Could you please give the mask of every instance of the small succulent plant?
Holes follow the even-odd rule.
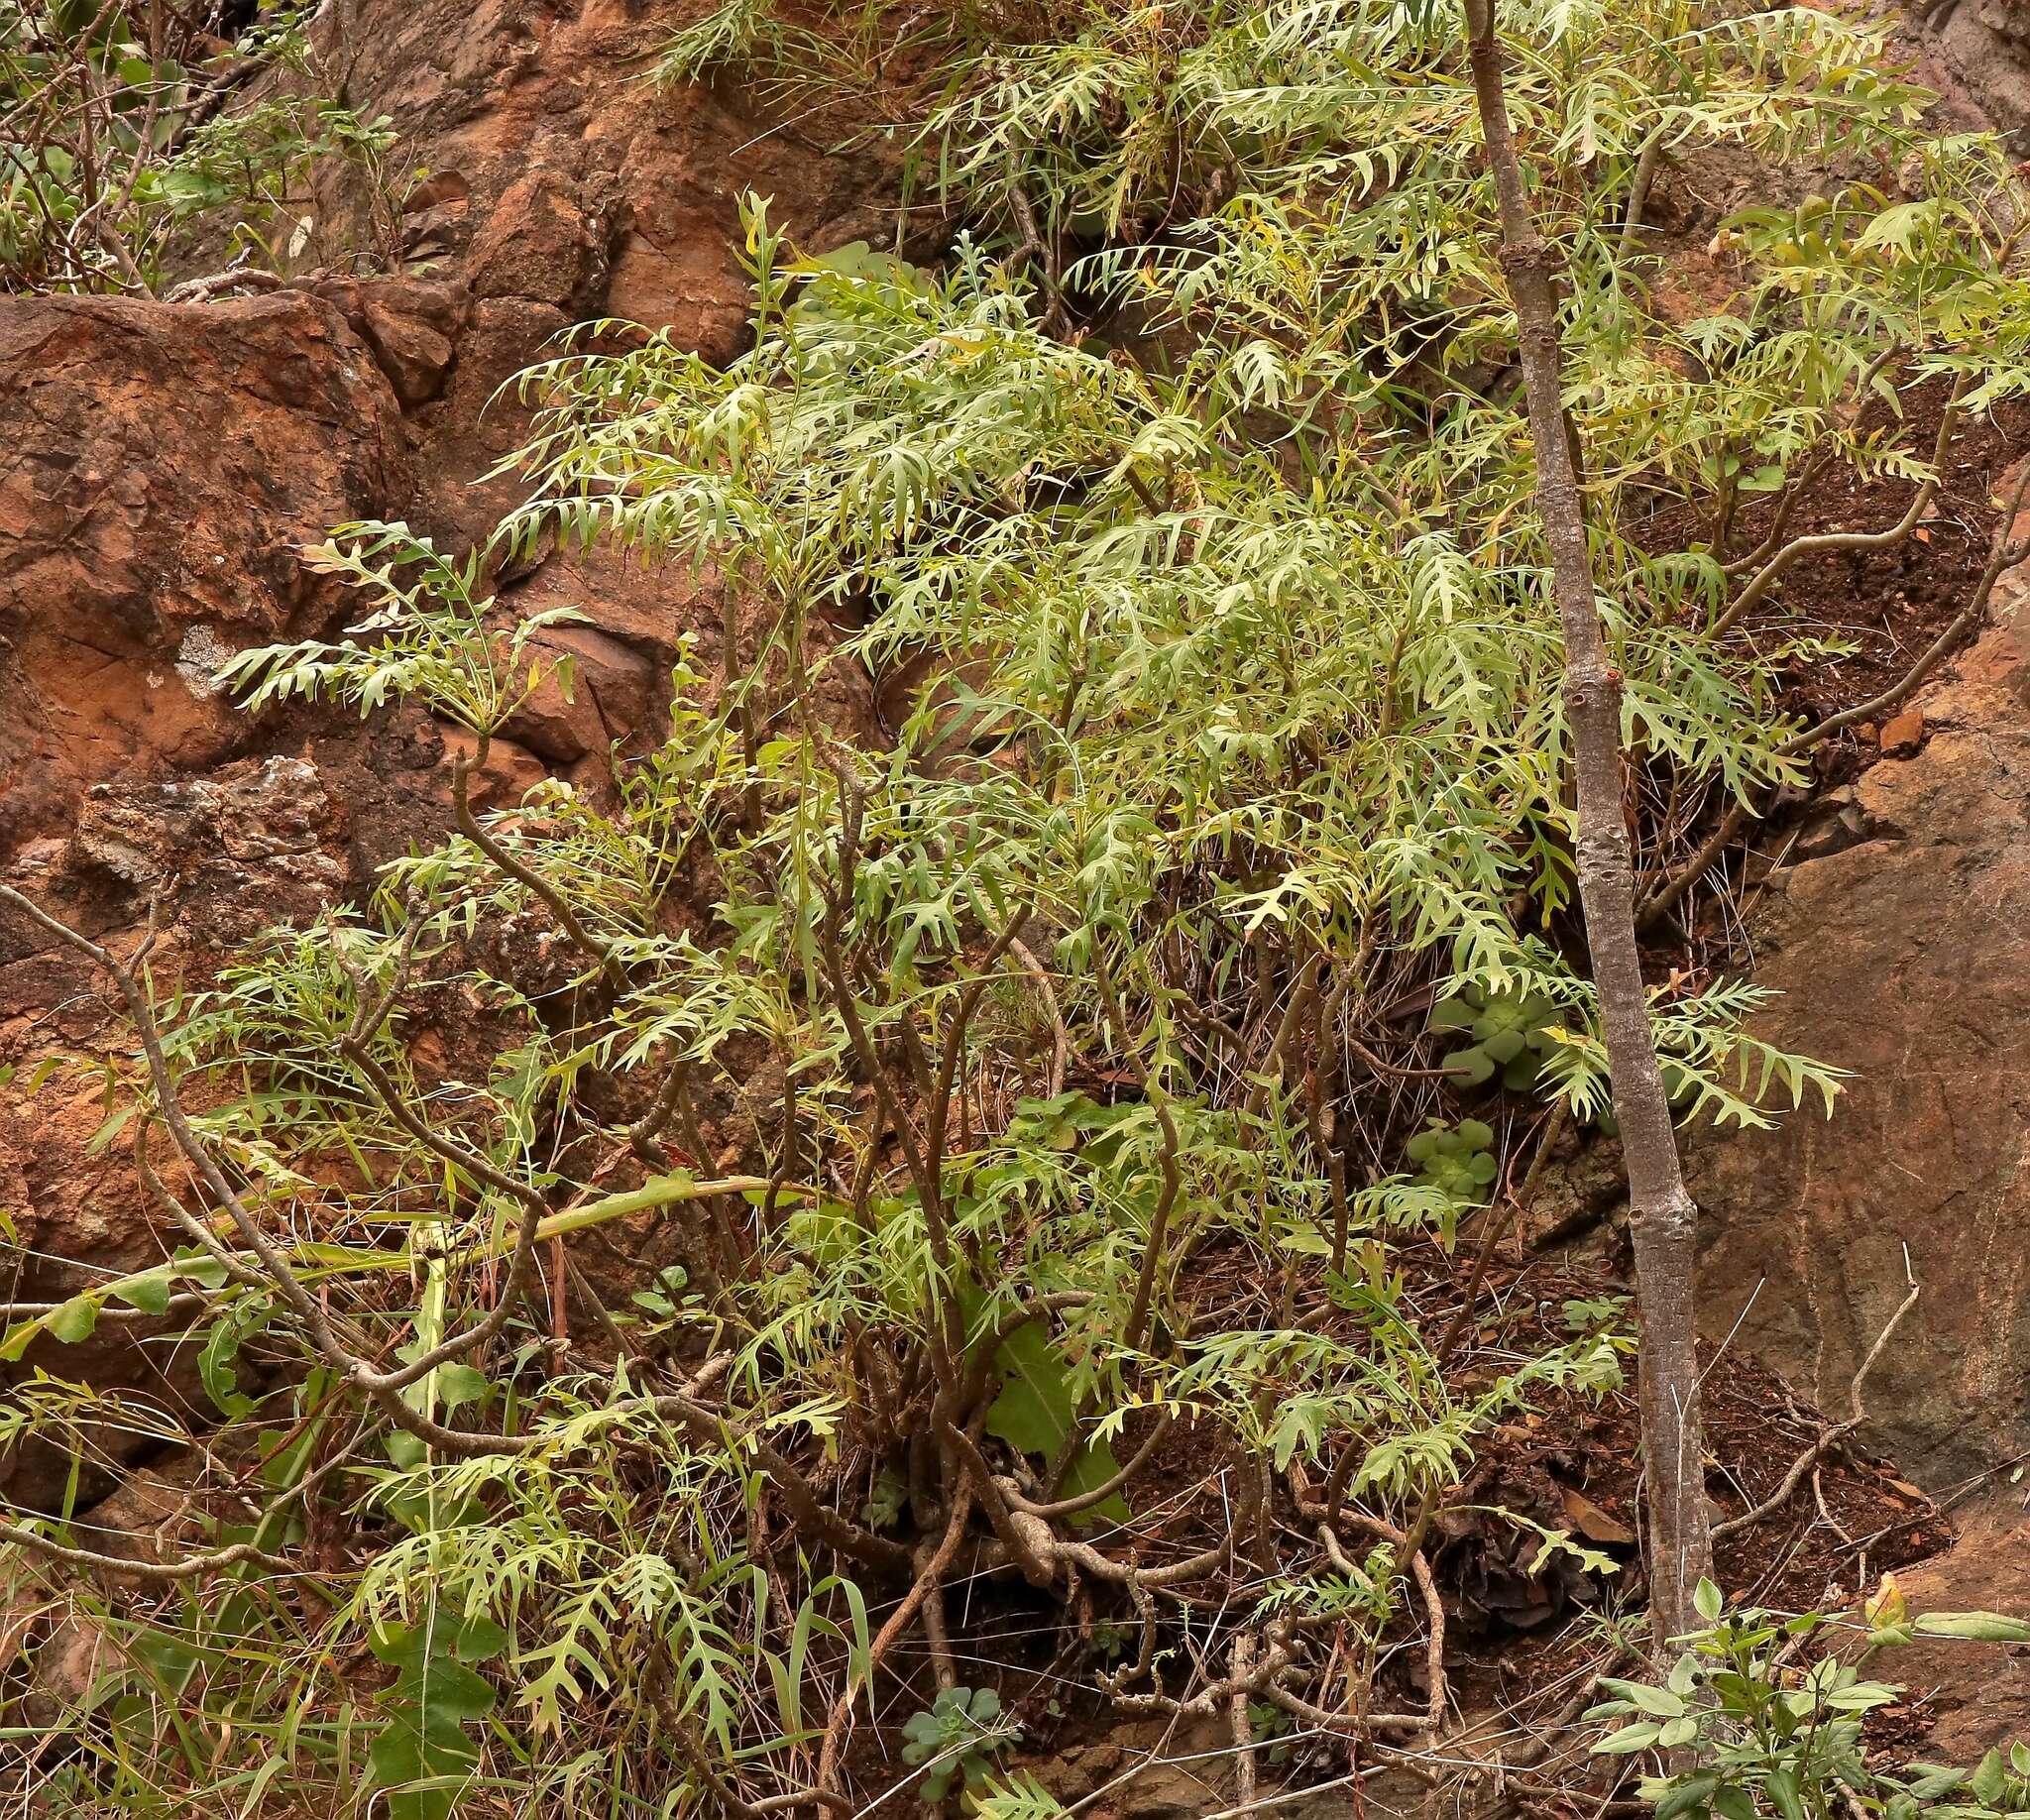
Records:
[[[931,1708],[914,1714],[904,1725],[903,1763],[913,1765],[930,1764],[919,1785],[923,1803],[934,1808],[943,1804],[957,1782],[976,1797],[986,1788],[989,1758],[1019,1737],[1019,1728],[1001,1721],[1002,1703],[997,1691],[957,1686],[939,1691]]]
[[[1499,1167],[1492,1151],[1494,1132],[1486,1122],[1468,1118],[1454,1128],[1435,1118],[1406,1145],[1406,1153],[1419,1168],[1418,1182],[1440,1190],[1462,1206],[1484,1203]]]
[[[1292,1738],[1293,1722],[1290,1715],[1282,1709],[1269,1702],[1250,1701],[1247,1708],[1254,1742],[1271,1764],[1282,1764],[1294,1758],[1297,1741]]]
[[[1472,1085],[1481,1084],[1500,1073],[1503,1087],[1522,1091],[1534,1084],[1544,1057],[1553,1049],[1556,1039],[1547,1032],[1562,1021],[1556,1003],[1539,993],[1489,994],[1479,986],[1469,985],[1435,1003],[1428,1024],[1433,1032],[1460,1032],[1472,1040],[1446,1054],[1443,1064]]]

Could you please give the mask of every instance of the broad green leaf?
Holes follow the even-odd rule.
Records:
[[[51,1337],[67,1344],[77,1343],[91,1336],[96,1327],[101,1304],[96,1296],[85,1294],[73,1298],[51,1312],[46,1318],[46,1327]]]
[[[1912,1627],[1919,1635],[1993,1643],[2030,1643],[2030,1621],[1987,1611],[1918,1614]]]
[[[136,1309],[159,1315],[167,1311],[170,1294],[171,1266],[164,1265],[147,1272],[117,1280],[108,1286],[108,1293]]]

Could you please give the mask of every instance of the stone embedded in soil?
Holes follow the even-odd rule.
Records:
[[[1879,736],[1881,753],[1884,757],[1901,758],[1910,756],[1918,751],[1924,740],[1926,722],[1922,707],[1912,707],[1895,716],[1884,725]]]
[[[611,262],[614,205],[608,184],[584,189],[568,174],[552,168],[538,168],[517,178],[503,192],[475,236],[466,264],[466,279],[474,294],[482,298],[519,297],[550,305],[577,319],[604,298]]]
[[[618,639],[587,626],[555,626],[543,628],[530,641],[530,660],[540,666],[541,678],[528,700],[511,715],[507,730],[510,737],[542,757],[564,765],[626,740],[647,723],[656,680],[649,661]]]
[[[204,938],[215,943],[250,938],[275,921],[315,916],[346,883],[345,868],[325,849],[338,813],[322,786],[317,767],[305,759],[277,756],[233,763],[208,776],[91,787],[64,856],[73,874],[101,870],[136,893],[166,898],[171,916],[185,916],[189,897],[203,888],[220,900],[203,914]]]

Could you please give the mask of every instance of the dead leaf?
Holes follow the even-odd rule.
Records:
[[[1573,1488],[1561,1487],[1562,1500],[1570,1522],[1590,1541],[1605,1544],[1634,1544],[1636,1538],[1633,1531],[1592,1500]]]

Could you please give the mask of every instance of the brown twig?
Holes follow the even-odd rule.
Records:
[[[480,824],[470,805],[469,782],[472,771],[484,765],[489,749],[489,736],[481,733],[476,756],[455,755],[452,770],[453,812],[458,830],[500,870],[531,892],[547,908],[575,947],[597,966],[615,993],[624,992],[628,982],[611,945],[592,934],[560,891],[537,870],[522,861]]]
[[[2030,541],[2012,542],[2009,535],[2030,492],[2030,462],[2026,462],[1991,543],[1990,554],[1968,604],[1896,682],[1873,698],[1820,721],[1777,748],[1780,757],[1799,757],[1839,731],[1895,712],[1910,698],[1979,623],[2001,574],[2030,555]],[[1637,912],[1637,930],[1645,932],[1654,926],[1713,865],[1756,811],[1747,800],[1736,799],[1717,828],[1683,865],[1644,899]]]
[[[1142,1344],[1153,1300],[1154,1285],[1162,1260],[1169,1222],[1183,1184],[1179,1165],[1180,1137],[1168,1103],[1168,1095],[1143,1064],[1132,1040],[1101,949],[1095,944],[1092,960],[1094,976],[1104,1012],[1126,1065],[1134,1073],[1159,1125],[1161,1144],[1159,1160],[1161,1183],[1157,1207],[1152,1214],[1142,1267],[1122,1338],[1123,1350],[1133,1352]]]
[[[1969,381],[1964,374],[1957,379],[1938,425],[1932,460],[1933,473],[1920,485],[1904,513],[1893,525],[1876,532],[1828,532],[1799,535],[1774,553],[1712,625],[1706,634],[1714,639],[1725,635],[1750,609],[1761,601],[1792,564],[1806,556],[1847,552],[1861,552],[1893,547],[1909,537],[1938,493],[1947,449],[1959,417],[1959,406]]]
[[[1559,1142],[1570,1121],[1569,1104],[1561,1099],[1550,1113],[1540,1141],[1520,1187],[1504,1196],[1502,1206],[1484,1234],[1461,1300],[1434,1352],[1434,1367],[1441,1370],[1451,1357],[1472,1314],[1494,1251],[1527,1205],[1555,1145]]]
[[[833,1707],[821,1747],[817,1776],[818,1790],[836,1792],[839,1787],[839,1759],[854,1702],[898,1638],[910,1627],[931,1591],[951,1565],[964,1534],[971,1503],[969,1482],[961,1480],[952,1499],[944,1535],[935,1547],[918,1553],[916,1577],[910,1589],[871,1642],[865,1662],[849,1678]]]
[[[1053,1035],[1052,1058],[1047,1083],[1047,1097],[1056,1098],[1063,1092],[1070,1048],[1069,1035],[1051,976],[1038,958],[1024,943],[1017,939],[1009,943],[1009,951],[1036,981],[1052,1026]]]
[[[1904,1255],[1908,1292],[1882,1328],[1850,1383],[1850,1418],[1840,1422],[1827,1425],[1795,1459],[1772,1495],[1750,1510],[1715,1525],[1713,1533],[1717,1539],[1741,1532],[1778,1511],[1798,1489],[1808,1474],[1816,1474],[1820,1462],[1834,1446],[1857,1429],[1866,1421],[1861,1388],[1897,1327],[1919,1300],[1921,1292],[1905,1246]]]

